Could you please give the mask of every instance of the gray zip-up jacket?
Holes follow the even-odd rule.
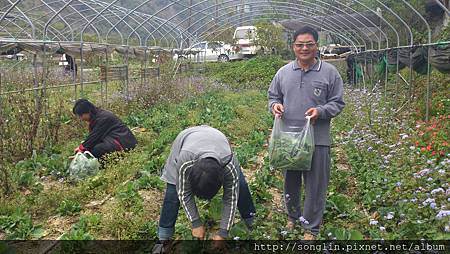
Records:
[[[232,226],[237,205],[239,189],[239,181],[238,162],[235,156],[233,156],[230,145],[225,135],[218,130],[208,126],[204,125],[186,129],[179,134],[173,143],[170,154],[163,169],[161,179],[170,184],[176,185],[179,200],[194,228],[202,225],[190,184],[187,173],[198,159],[209,157],[215,158],[224,168],[223,193],[223,204],[222,217],[218,234],[226,239]]]
[[[318,60],[315,65],[305,72],[298,65],[295,60],[279,69],[272,81],[268,93],[268,101],[269,111],[272,112],[272,105],[275,103],[281,103],[284,107],[283,118],[295,125],[301,127],[306,124],[305,113],[308,109],[314,107],[318,109],[319,116],[314,125],[314,137],[315,145],[327,146],[331,146],[330,129],[330,125],[331,119],[339,114],[345,106],[343,99],[343,81],[336,68],[331,64]]]

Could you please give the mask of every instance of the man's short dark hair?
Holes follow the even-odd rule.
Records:
[[[224,172],[223,168],[216,159],[208,157],[209,158],[198,159],[190,170],[189,179],[191,186],[192,191],[194,195],[202,199],[211,200],[219,191],[223,184],[223,180]]]
[[[309,26],[303,26],[294,33],[293,39],[294,43],[295,41],[299,35],[305,34],[309,34],[312,35],[316,43],[317,41],[318,43],[319,36],[317,30]]]
[[[76,101],[73,108],[73,114],[75,114],[79,116],[85,113],[89,113],[94,114],[96,113],[97,109],[94,104],[93,104],[89,101],[86,99],[80,99]]]

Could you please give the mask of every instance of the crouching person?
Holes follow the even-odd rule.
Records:
[[[253,223],[255,209],[249,189],[236,156],[234,156],[226,136],[218,130],[208,126],[197,126],[182,131],[177,137],[172,145],[171,152],[164,166],[161,179],[167,183],[165,194],[160,217],[158,235],[160,241],[169,240],[173,236],[180,203],[183,207],[189,220],[192,224],[192,235],[197,238],[205,239],[205,229],[200,218],[194,197],[211,201],[223,185],[223,207],[220,228],[212,240],[221,240],[226,239],[232,226],[236,208],[239,210],[242,219],[250,229]]]
[[[74,150],[75,153],[80,152],[88,151],[97,158],[101,158],[105,154],[117,151],[121,151],[133,149],[137,144],[137,140],[131,131],[119,118],[109,111],[98,108],[86,99],[78,99],[73,108],[73,113],[79,117],[83,121],[87,122],[89,125],[89,134],[85,141]]]

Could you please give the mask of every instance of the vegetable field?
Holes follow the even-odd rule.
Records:
[[[76,240],[99,239],[155,239],[165,185],[159,178],[159,173],[168,155],[171,143],[180,131],[190,126],[206,124],[221,130],[230,140],[244,171],[257,209],[254,229],[250,233],[237,216],[230,237],[234,239],[300,239],[303,233],[299,227],[289,233],[284,227],[287,221],[283,206],[282,177],[280,170],[271,170],[269,165],[268,146],[273,120],[267,109],[267,87],[276,70],[285,63],[277,57],[262,57],[245,61],[220,64],[221,73],[217,72],[219,64],[208,64],[202,74],[186,72],[176,79],[162,77],[166,91],[158,90],[158,84],[147,91],[142,91],[139,98],[124,105],[119,99],[110,101],[108,108],[115,111],[134,132],[139,142],[138,148],[128,153],[116,153],[109,156],[105,167],[96,175],[78,183],[67,182],[68,158],[87,131],[70,112],[71,104],[62,98],[51,98],[61,102],[63,113],[54,119],[56,124],[48,127],[50,132],[58,126],[58,139],[41,147],[33,147],[32,153],[20,159],[10,160],[2,165],[2,172],[8,172],[0,199],[0,239],[59,239]],[[345,86],[345,110],[332,122],[332,170],[323,225],[318,239],[450,239],[450,153],[449,146],[450,120],[449,75],[433,72],[433,110],[429,122],[422,121],[423,103],[420,99],[415,100],[399,110],[389,96],[383,96],[384,91],[378,87]],[[217,230],[221,209],[221,198],[217,197],[210,202],[202,202],[197,206],[210,234]],[[190,223],[181,210],[176,226],[176,239],[192,239]],[[424,98],[426,77],[417,76],[416,98]],[[238,72],[239,78],[234,75],[225,74]],[[254,79],[254,73],[258,73],[258,79]]]

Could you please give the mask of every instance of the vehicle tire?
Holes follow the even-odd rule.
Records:
[[[219,54],[218,61],[221,62],[227,62],[229,61],[229,57],[227,55],[223,54],[221,54],[220,56]]]

